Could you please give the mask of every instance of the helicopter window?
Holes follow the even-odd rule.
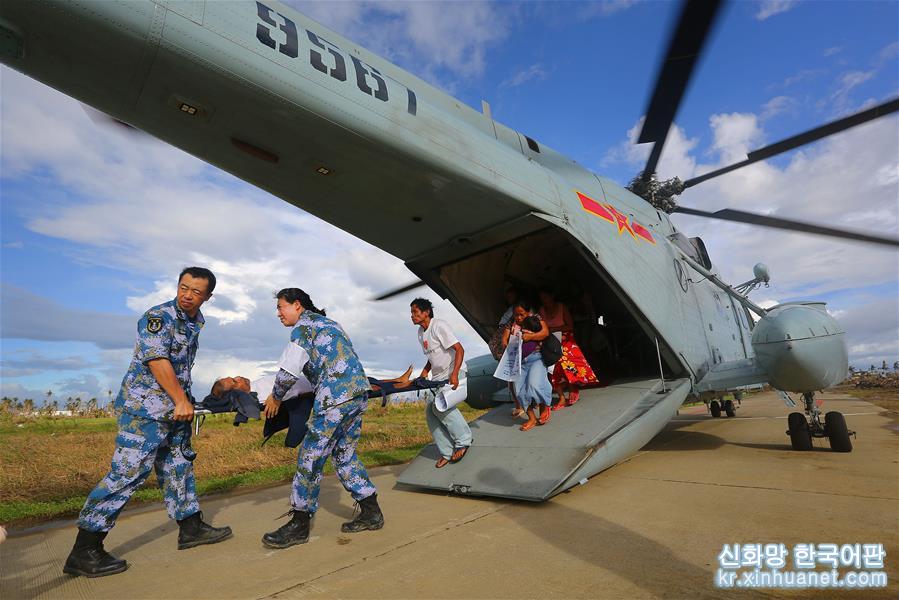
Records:
[[[540,151],[539,147],[536,141],[531,138],[527,136],[525,136],[528,146],[532,151],[539,153]]]
[[[678,248],[688,256],[697,262],[702,263],[701,257],[699,255],[696,248],[684,234],[678,232],[669,236],[670,241],[674,243]]]
[[[706,248],[700,237],[694,237],[690,238],[690,242],[695,249],[699,257],[698,261],[707,269],[712,269],[712,264]]]

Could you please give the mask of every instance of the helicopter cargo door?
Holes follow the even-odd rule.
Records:
[[[690,389],[689,381],[684,379],[667,382],[664,391],[660,380],[628,380],[605,387],[582,390],[580,399],[575,405],[554,413],[547,425],[523,432],[518,429],[523,421],[510,415],[510,404],[505,404],[493,409],[471,423],[473,443],[463,460],[440,469],[433,467],[439,457],[435,444],[428,444],[398,478],[398,483],[410,486],[478,496],[493,496],[534,501],[545,500],[626,459],[653,438],[675,414]]]

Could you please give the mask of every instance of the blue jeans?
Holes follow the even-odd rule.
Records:
[[[459,410],[455,407],[446,412],[440,412],[433,402],[428,402],[425,409],[427,424],[441,456],[447,459],[451,457],[455,449],[469,447],[472,441],[472,434],[467,422]]]
[[[542,357],[539,351],[535,351],[522,360],[520,377],[515,382],[515,391],[520,404],[523,409],[528,409],[533,403],[550,405],[552,398],[552,388],[547,373],[547,369],[543,362]]]

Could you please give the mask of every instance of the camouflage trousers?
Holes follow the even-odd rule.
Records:
[[[109,472],[89,495],[79,517],[78,527],[90,531],[108,531],[113,527],[119,514],[132,495],[145,481],[154,467],[159,485],[163,491],[164,501],[169,517],[176,520],[181,520],[199,511],[192,463],[182,454],[182,444],[190,435],[190,424],[149,420],[123,412],[118,419],[119,430]]]
[[[311,414],[307,432],[299,451],[297,469],[293,482],[291,501],[293,508],[312,513],[316,512],[323,468],[330,455],[339,479],[344,487],[357,502],[377,492],[356,452],[356,447],[361,434],[363,416],[367,403],[366,396],[359,396],[338,406]]]

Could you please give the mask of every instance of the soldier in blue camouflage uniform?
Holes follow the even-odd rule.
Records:
[[[293,327],[291,341],[281,358],[273,392],[265,402],[265,413],[268,418],[276,415],[283,397],[301,375],[305,375],[313,385],[315,397],[308,429],[298,455],[297,471],[293,481],[291,520],[279,529],[263,536],[263,544],[272,548],[284,548],[308,541],[311,516],[316,512],[322,472],[327,458],[331,457],[340,481],[360,507],[359,516],[341,526],[343,532],[353,532],[380,529],[385,521],[377,502],[376,490],[356,452],[370,385],[349,339],[339,324],[326,317],[324,311],[316,308],[307,294],[298,288],[288,288],[277,293],[279,318],[284,326]]]
[[[168,515],[179,523],[178,549],[223,541],[232,535],[230,528],[214,528],[203,522],[197,498],[192,463],[194,455],[190,447],[190,423],[194,411],[190,395],[192,369],[204,320],[199,308],[212,294],[216,280],[210,270],[191,266],[180,273],[176,299],[149,309],[138,321],[138,336],[132,360],[115,402],[119,429],[110,471],[89,495],[78,520],[78,537],[64,567],[64,573],[94,577],[116,574],[127,569],[126,561],[114,558],[104,550],[102,542],[131,496],[143,483],[154,467],[163,494]]]

